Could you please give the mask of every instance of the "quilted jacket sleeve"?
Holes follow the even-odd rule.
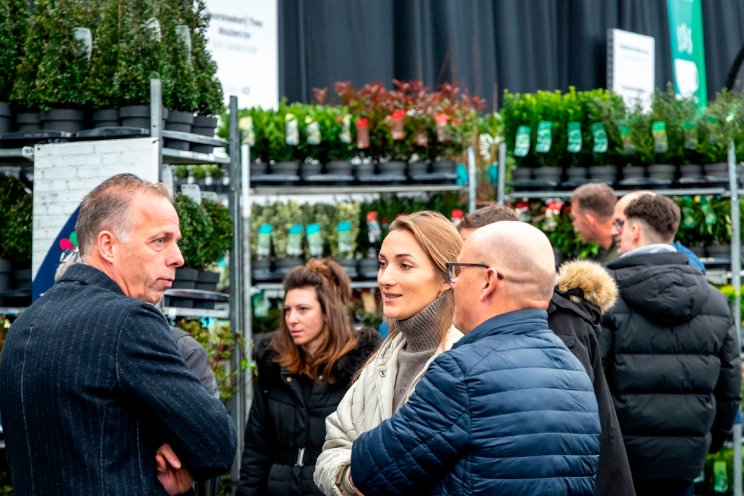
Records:
[[[354,485],[364,494],[422,494],[437,482],[436,475],[446,475],[467,449],[470,431],[469,396],[463,372],[455,359],[445,353],[434,361],[408,402],[392,417],[373,429],[361,435],[353,444],[351,458],[351,472]]]
[[[327,496],[352,496],[356,494],[354,489],[348,482],[350,472],[351,450],[352,444],[359,434],[355,423],[354,411],[363,410],[364,394],[364,385],[366,381],[366,376],[373,370],[369,367],[363,371],[361,376],[349,389],[335,411],[326,418],[326,437],[322,452],[317,460],[314,475],[314,480],[319,489]]]
[[[710,452],[717,452],[721,447],[732,425],[741,401],[741,362],[737,347],[736,327],[732,319],[719,356],[721,364],[719,376],[714,392],[716,399],[717,409],[715,419],[711,429],[712,440],[710,448]]]

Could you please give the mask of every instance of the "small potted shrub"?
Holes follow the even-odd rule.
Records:
[[[589,176],[592,180],[612,184],[617,180],[619,167],[625,165],[627,158],[623,153],[620,131],[620,123],[626,122],[628,110],[621,96],[606,90],[595,90],[589,94],[585,104],[587,120],[584,129],[584,140],[589,146],[585,145],[591,152],[589,171]]]
[[[212,235],[205,249],[204,257],[207,263],[207,268],[214,265],[224,258],[232,248],[233,240],[233,222],[228,208],[221,203],[204,199],[202,204],[211,224]],[[215,291],[221,273],[212,271],[204,270],[199,275],[196,285],[196,289],[210,290]]]
[[[23,51],[23,45],[27,35],[29,20],[29,8],[27,0],[2,0],[0,4],[0,33],[4,33],[0,38],[0,134],[10,131],[12,118],[9,102],[13,85],[16,78],[17,70]]]
[[[102,5],[98,24],[94,31],[93,38],[93,47],[88,78],[86,85],[87,99],[92,108],[91,119],[94,128],[119,126],[119,108],[121,104],[116,97],[116,93],[112,91],[113,84],[118,62],[120,37],[121,33],[120,26],[123,20],[125,3],[121,0],[108,0]]]
[[[12,306],[22,306],[30,303],[32,246],[33,210],[33,199],[31,194],[24,194],[18,200],[5,214],[6,218],[1,227],[0,238],[2,242],[2,251],[5,257],[11,261],[14,269],[14,277],[16,289],[29,291],[27,295],[23,295],[19,301],[13,302]]]
[[[184,266],[176,270],[176,279],[173,287],[181,289],[191,289],[195,288],[199,270],[203,270],[208,264],[207,254],[213,233],[210,219],[204,208],[185,195],[177,194],[174,203],[180,222],[180,229],[182,236],[179,245],[184,261]],[[181,302],[187,304],[192,302]]]
[[[677,96],[674,92],[673,87],[670,83],[664,91],[657,89],[653,94],[649,119],[651,123],[651,131],[654,142],[654,161],[648,167],[649,180],[655,184],[668,185],[674,180],[676,171],[685,160],[685,131],[683,126],[685,122],[694,122],[696,111],[695,102],[690,98],[685,99]]]
[[[17,269],[22,269],[26,266],[16,264],[25,262],[23,255],[26,251],[22,248],[26,242],[30,243],[30,236],[32,225],[32,219],[27,218],[27,212],[22,211],[17,205],[22,204],[27,208],[26,198],[30,196],[21,182],[17,179],[6,174],[0,173],[0,211],[5,212],[0,218],[0,293],[12,288],[14,264]],[[28,250],[28,261],[30,266],[30,250]],[[20,234],[19,240],[12,238]]]

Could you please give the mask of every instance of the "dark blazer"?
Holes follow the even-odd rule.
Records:
[[[23,313],[11,327],[0,356],[0,402],[6,439],[6,449],[16,496],[96,495],[137,496],[166,494],[156,476],[155,454],[160,445],[168,442],[196,480],[213,477],[230,469],[235,454],[236,436],[231,419],[220,401],[209,395],[189,370],[177,350],[164,317],[153,305],[124,296],[117,284],[98,269],[78,263],[70,268],[60,281]]]

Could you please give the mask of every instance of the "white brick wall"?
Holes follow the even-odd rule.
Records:
[[[37,145],[35,149],[34,167],[33,224],[33,257],[32,264],[34,276],[55,239],[86,193],[109,177],[119,173],[129,172],[150,181],[158,181],[158,150],[157,141],[149,137],[145,138],[118,140],[88,141],[59,144]]]

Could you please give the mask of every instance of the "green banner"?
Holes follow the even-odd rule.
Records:
[[[707,104],[707,91],[703,35],[703,28],[701,6],[701,0],[667,0],[669,21],[675,93],[684,96],[694,96],[699,108],[704,108]]]

